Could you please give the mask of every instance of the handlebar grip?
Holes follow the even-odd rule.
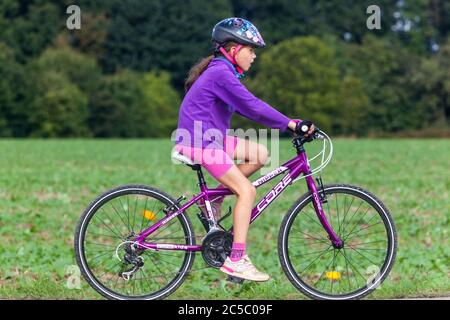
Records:
[[[296,130],[295,130],[297,134],[301,134],[302,135],[307,134],[313,124],[313,122],[309,120],[304,120],[302,121],[297,123],[296,126]]]

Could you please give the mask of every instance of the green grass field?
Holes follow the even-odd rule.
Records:
[[[171,141],[165,140],[0,140],[0,298],[13,299],[97,299],[102,298],[81,279],[81,289],[69,289],[74,273],[73,234],[80,215],[84,209],[97,195],[115,186],[133,183],[155,186],[176,198],[184,193],[188,195],[197,191],[196,178],[192,170],[184,166],[172,164],[170,159]],[[324,184],[340,182],[359,185],[377,195],[389,209],[397,225],[399,247],[396,263],[389,277],[380,288],[370,295],[369,299],[450,295],[450,247],[449,238],[450,202],[449,198],[450,180],[450,140],[338,140],[334,141],[335,157],[323,173]],[[289,188],[250,228],[248,251],[257,266],[271,275],[273,280],[262,284],[246,282],[241,286],[229,284],[221,272],[211,269],[203,269],[205,265],[200,254],[196,257],[192,273],[170,299],[306,299],[290,283],[282,272],[277,253],[277,235],[282,218],[295,199],[307,190],[303,179]],[[289,140],[282,140],[280,156],[282,162],[291,158],[294,154]],[[194,209],[187,212],[197,230],[202,230]],[[261,197],[269,186],[257,190]],[[208,177],[209,186],[215,186],[212,179]]]

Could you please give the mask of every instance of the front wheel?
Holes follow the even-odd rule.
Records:
[[[278,246],[280,260],[283,270],[293,285],[300,291],[311,298],[336,300],[349,299],[360,299],[376,289],[388,275],[394,263],[397,247],[397,238],[395,226],[388,210],[378,199],[367,191],[355,186],[345,185],[330,185],[324,187],[327,202],[322,204],[328,221],[336,233],[344,242],[344,248],[334,248],[326,232],[320,223],[314,208],[312,194],[309,192],[302,196],[290,209],[283,220],[280,228]]]

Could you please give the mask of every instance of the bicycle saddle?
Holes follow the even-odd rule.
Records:
[[[177,163],[181,163],[185,164],[189,166],[194,166],[195,164],[192,160],[182,154],[177,151],[174,151],[172,154],[172,160]]]

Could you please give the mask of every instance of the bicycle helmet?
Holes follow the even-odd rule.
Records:
[[[227,18],[217,23],[213,29],[212,34],[212,41],[219,45],[219,46],[229,41],[232,41],[244,45],[249,45],[253,47],[260,48],[265,47],[265,43],[257,28],[253,24],[246,20],[242,18]]]
[[[235,59],[236,55],[243,46],[248,45],[257,48],[265,48],[265,43],[257,28],[253,24],[246,20],[241,18],[227,18],[216,24],[212,32],[212,41],[214,44],[214,51],[216,56],[220,51],[235,67],[237,78],[242,78],[244,75],[244,71],[238,65]],[[223,47],[224,44],[231,41],[238,43],[238,45],[232,57],[230,56]]]

